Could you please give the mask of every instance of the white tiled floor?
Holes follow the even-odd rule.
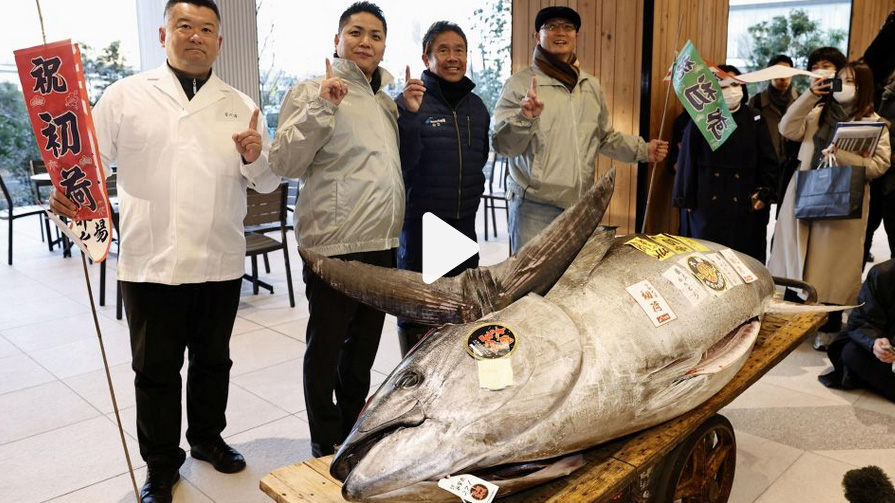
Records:
[[[41,241],[36,219],[15,222],[15,266],[0,265],[0,503],[124,503],[134,500],[92,321],[80,258],[62,259],[58,251],[50,253]],[[815,379],[828,365],[828,361],[807,343],[723,411],[737,428],[738,462],[732,502],[842,502],[841,477],[849,469],[874,463],[895,475],[895,406],[865,392],[843,392],[824,389]],[[282,258],[271,256],[276,294],[253,295],[246,284],[231,345],[234,362],[225,438],[248,458],[248,470],[236,475],[220,475],[207,464],[187,459],[175,495],[176,503],[270,503],[258,487],[259,478],[276,468],[310,456],[301,380],[304,333],[308,313],[301,280],[300,262],[293,246],[292,257],[297,306],[289,309]],[[116,396],[139,486],[146,474],[134,438],[134,403],[126,323],[114,319],[114,283],[108,285],[109,305],[98,308]],[[400,360],[393,318],[388,318],[372,375],[375,388]],[[497,263],[508,254],[505,227],[501,225],[499,240],[481,241],[483,264]],[[878,236],[873,251],[878,258],[889,257],[884,238]],[[94,289],[98,287],[98,266],[89,267]],[[1,223],[0,234],[6,236],[6,222]]]

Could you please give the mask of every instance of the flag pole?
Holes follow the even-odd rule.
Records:
[[[133,467],[126,442],[125,435],[122,425],[120,415],[105,349],[97,312],[93,297],[90,279],[87,267],[86,254],[82,249],[81,254],[83,268],[93,319],[101,353],[107,382],[122,445],[127,463],[135,498],[138,503],[140,502],[140,498]]]
[[[670,95],[670,91],[673,84],[674,67],[679,49],[676,49],[672,64],[671,71],[672,77],[666,90],[666,95],[664,101],[659,133],[657,138],[662,139],[667,112],[668,103]],[[651,200],[651,192],[648,187],[648,193],[646,207],[644,213],[644,221],[640,232],[646,232],[646,224],[649,213]],[[676,46],[679,46],[682,29],[683,19],[683,14],[679,14],[679,21],[675,40]],[[656,176],[655,174],[658,161],[653,161],[650,172],[650,188]]]
[[[42,13],[39,0],[35,0],[37,5],[37,9],[41,27],[42,37],[44,45],[46,45],[46,37]]]

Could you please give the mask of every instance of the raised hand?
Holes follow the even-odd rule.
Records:
[[[648,142],[648,162],[660,162],[668,155],[668,142],[659,139],[655,139]]]
[[[256,108],[252,115],[247,129],[240,133],[234,133],[232,136],[237,151],[247,163],[252,163],[260,157],[262,143],[260,134],[257,129],[260,110]]]
[[[319,92],[320,97],[338,106],[348,92],[348,85],[343,82],[341,78],[333,75],[332,67],[329,58],[326,59],[326,70],[325,77],[321,84]]]
[[[538,99],[538,86],[536,77],[532,76],[530,88],[525,98],[522,99],[520,103],[523,115],[531,119],[538,117],[542,112],[544,108],[544,102]]]
[[[49,204],[52,211],[58,215],[74,219],[78,209],[78,205],[63,194],[54,188],[51,192]]]
[[[419,110],[426,89],[422,80],[418,79],[412,79],[409,64],[405,70],[405,84],[403,94],[405,105],[408,111],[414,113]]]

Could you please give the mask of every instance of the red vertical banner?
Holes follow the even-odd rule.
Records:
[[[17,66],[28,111],[39,150],[46,166],[54,187],[78,205],[77,215],[73,222],[67,225],[54,218],[79,247],[94,261],[105,260],[111,241],[111,213],[97,141],[88,98],[79,47],[68,39],[31,48],[14,51]]]

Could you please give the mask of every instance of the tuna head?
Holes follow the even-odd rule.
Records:
[[[562,310],[532,293],[503,310],[470,324],[448,325],[430,333],[396,369],[370,400],[351,433],[334,458],[331,468],[332,476],[344,481],[343,493],[347,500],[393,499],[394,494],[413,484],[432,482],[451,474],[474,472],[478,469],[512,462],[550,457],[550,437],[530,442],[532,431],[553,431],[551,416],[565,401],[580,375],[582,350],[575,325]],[[467,350],[470,334],[477,329],[491,326],[508,327],[512,332],[516,346],[508,357],[513,370],[513,384],[497,391],[480,387],[477,361]],[[519,447],[537,445],[539,452],[520,455]]]

